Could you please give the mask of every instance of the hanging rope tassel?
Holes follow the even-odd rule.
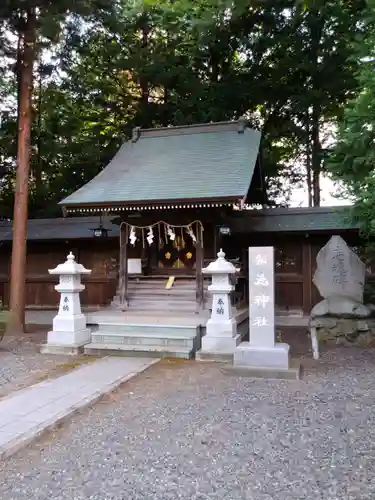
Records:
[[[157,227],[158,233],[159,247],[159,251],[162,248],[163,244],[162,236],[161,233],[162,229],[160,224],[159,222]]]
[[[184,233],[184,229],[185,228],[181,227],[181,248],[184,249],[185,247]]]

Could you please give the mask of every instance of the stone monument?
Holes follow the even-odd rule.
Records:
[[[210,263],[208,267],[203,269],[203,273],[212,275],[212,284],[207,288],[212,294],[212,311],[211,316],[206,325],[206,335],[202,337],[202,348],[197,355],[197,359],[210,359],[211,354],[213,359],[219,359],[222,354],[222,359],[227,355],[232,356],[234,351],[240,340],[240,336],[237,332],[237,324],[232,312],[231,297],[231,292],[235,289],[231,282],[231,276],[236,273],[236,267],[225,259],[225,254],[221,249],[215,261]]]
[[[54,287],[61,294],[58,314],[53,318],[53,327],[52,331],[48,332],[47,343],[41,346],[41,353],[53,353],[58,354],[62,353],[75,354],[82,352],[83,346],[91,341],[91,332],[86,326],[86,316],[82,314],[79,293],[86,288],[81,282],[81,275],[90,274],[91,270],[84,269],[84,266],[76,262],[74,255],[70,252],[65,263],[58,265],[55,269],[49,270],[49,274],[54,275],[59,275],[59,284]]]
[[[328,242],[319,252],[316,259],[317,264],[317,268],[313,278],[313,282],[318,289],[321,296],[325,299],[339,296],[348,298],[359,303],[363,303],[363,296],[366,273],[366,269],[365,265],[355,253],[349,248],[344,239],[340,236],[332,236]]]
[[[276,343],[275,318],[274,263],[274,247],[249,247],[249,342],[243,342],[235,349],[233,366],[227,371],[243,375],[259,377],[294,378],[300,378],[300,367],[290,367],[289,345],[284,343]]]
[[[332,341],[336,343],[363,344],[372,340],[372,328],[367,321],[372,313],[371,308],[363,303],[365,281],[366,277],[366,266],[361,260],[348,246],[344,239],[336,235],[331,237],[329,241],[319,252],[316,259],[317,268],[313,278],[313,282],[324,299],[314,306],[311,312],[311,317],[309,325],[312,338]],[[357,339],[362,339],[359,343]]]

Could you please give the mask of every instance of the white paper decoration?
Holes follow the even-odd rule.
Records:
[[[135,228],[132,226],[130,231],[129,240],[132,246],[134,246],[137,239],[136,233],[135,232]]]
[[[170,226],[168,226],[167,231],[167,233],[171,241],[174,241],[176,237],[176,235],[173,230]]]
[[[149,231],[147,235],[147,238],[146,238],[149,245],[151,245],[152,244],[154,239],[154,235],[152,227],[151,228],[150,226]]]

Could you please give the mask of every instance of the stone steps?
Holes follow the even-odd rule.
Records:
[[[196,284],[195,279],[186,279],[180,280],[176,279],[172,288],[168,289],[165,288],[167,281],[166,279],[158,279],[130,279],[128,283],[128,289],[129,311],[137,311],[164,312],[169,313],[173,312],[180,313],[194,313],[197,311],[196,298]],[[111,304],[114,309],[121,309],[120,300],[117,294]],[[206,300],[204,307],[209,309],[211,297],[209,292],[205,289],[204,291]],[[205,287],[209,286],[207,282]]]
[[[168,279],[163,279],[159,280],[155,279],[144,279],[140,280],[128,278],[128,287],[135,286],[150,288],[157,287],[161,288],[165,288],[166,284],[168,283]],[[195,279],[181,281],[175,279],[173,283],[172,288],[186,288],[195,287]],[[208,284],[208,280],[207,281]]]
[[[168,280],[139,280],[139,281],[128,279],[128,289],[147,289],[156,290],[154,289],[166,290],[166,287]],[[173,284],[169,290],[171,291],[182,290],[195,290],[196,286],[196,281],[193,279],[185,282],[181,282],[176,279]],[[207,288],[211,282],[209,280],[204,280],[204,287]]]
[[[172,333],[170,334],[165,332],[160,334],[160,336],[154,335],[150,335],[146,333],[136,332],[132,332],[126,335],[122,333],[111,331],[106,332],[100,331],[100,333],[92,334],[91,341],[92,344],[130,345],[139,346],[172,347],[176,349],[180,347],[194,349],[196,346],[196,335],[192,336],[178,336]]]
[[[195,301],[195,296],[196,298],[195,292],[189,292],[169,293],[165,293],[158,291],[151,292],[147,291],[147,292],[137,290],[133,292],[129,290],[128,297],[129,299],[133,299],[152,298],[156,297],[161,299],[174,300],[176,301],[193,300]]]
[[[179,296],[190,295],[195,296],[196,288],[186,289],[177,288],[175,289],[156,288],[136,287],[128,287],[128,295],[142,294],[147,295],[157,294],[161,296],[174,296],[178,297]],[[206,293],[209,290],[205,290]]]
[[[136,280],[129,278],[128,281],[128,286],[152,287],[165,287],[168,282],[168,279],[158,280]],[[173,283],[172,288],[184,288],[194,287],[196,282],[194,278],[191,280],[187,280],[183,282],[176,279]]]
[[[110,321],[104,320],[98,320],[98,323],[89,325],[91,332],[91,343],[85,346],[85,353],[89,353],[94,354],[109,351],[107,354],[139,355],[149,353],[156,357],[177,357],[187,359],[193,358],[195,352],[200,349],[201,341],[201,326],[193,325],[163,324]]]
[[[148,297],[135,297],[129,296],[129,306],[128,310],[131,311],[161,312],[172,313],[190,312],[195,313],[197,310],[197,306],[195,297],[182,299],[183,298],[165,298],[156,295]],[[121,307],[120,302],[118,297],[115,297],[111,304],[113,308],[120,309]],[[211,301],[208,296],[204,304],[204,309],[209,309],[211,306]]]
[[[175,314],[177,315],[186,313],[187,314],[195,314],[199,312],[195,301],[190,303],[186,303],[182,302],[178,304],[174,303],[159,302],[153,301],[148,302],[146,301],[137,301],[132,303],[130,302],[128,310],[133,312],[138,313],[146,311],[149,313],[162,314]],[[210,306],[203,304],[203,310],[208,310]]]
[[[130,306],[134,306],[138,303],[155,303],[159,306],[163,304],[170,305],[177,305],[187,303],[195,304],[196,302],[195,297],[187,297],[159,296],[158,294],[148,295],[134,295],[130,294],[128,298]],[[120,298],[116,295],[112,301],[114,305],[120,304]]]
[[[150,323],[112,322],[101,319],[99,324],[88,324],[88,327],[91,329],[92,337],[100,335],[106,335],[114,332],[115,335],[129,336],[134,335],[143,335],[149,337],[164,337],[162,336],[181,338],[192,338],[199,335],[199,327],[191,325],[161,324]]]
[[[172,345],[167,347],[161,346],[134,345],[114,344],[99,344],[89,343],[84,348],[84,353],[88,355],[110,355],[110,354],[118,356],[147,357],[163,358],[167,357],[171,358],[190,359],[194,358],[194,351],[193,349],[177,346],[175,349]]]
[[[164,287],[149,287],[143,286],[145,287],[137,286],[129,286],[128,289],[128,293],[140,292],[145,293],[155,293],[155,292],[163,294],[168,294],[195,293],[196,289],[196,287],[186,287],[172,288],[168,289],[163,286]]]
[[[202,329],[198,324],[196,297],[196,284],[194,279],[184,281],[176,279],[171,289],[165,289],[167,279],[142,280],[130,279],[128,283],[128,292],[129,306],[124,316],[124,321],[119,318],[115,321],[107,321],[103,318],[98,320],[98,324],[89,325],[92,331],[92,342],[85,347],[85,352],[93,354],[98,353],[133,356],[144,355],[159,357],[175,357],[187,359],[194,357],[195,352],[200,349]],[[139,315],[140,321],[132,322],[130,318],[126,320],[126,313]],[[119,297],[115,296],[111,306],[117,309],[121,309]],[[164,318],[170,318],[175,316],[177,318],[167,324],[161,324]],[[154,316],[154,322],[146,317],[143,322],[142,313]]]
[[[155,312],[160,311],[160,312],[164,311],[171,312],[195,311],[197,307],[195,301],[182,301],[178,302],[174,301],[158,300],[149,300],[145,299],[141,300],[133,300],[129,299],[129,309],[134,311],[139,310],[151,311]]]

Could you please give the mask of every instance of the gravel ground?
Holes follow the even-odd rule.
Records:
[[[76,358],[73,360],[71,356],[63,355],[43,355],[39,353],[39,344],[46,338],[44,333],[35,333],[28,335],[15,337],[7,336],[0,342],[0,398],[5,396],[16,390],[22,389],[40,381],[46,377],[59,375],[69,370],[72,363],[72,361],[77,362]]]
[[[375,409],[373,405],[375,397],[375,350],[339,349],[327,352],[319,362],[304,360],[306,372],[303,381],[266,381],[223,376],[219,365],[162,361],[71,421],[30,448],[3,462],[0,467],[0,498],[22,500],[42,499],[151,500],[220,500],[292,500],[296,499],[359,500],[375,498]]]

